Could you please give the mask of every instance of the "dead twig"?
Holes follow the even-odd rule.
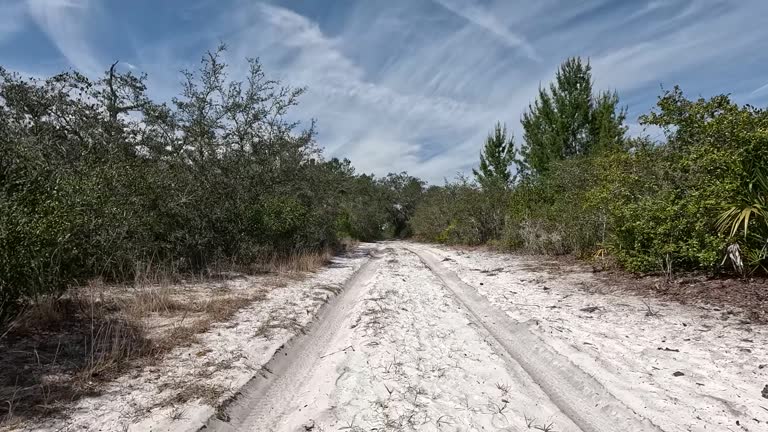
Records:
[[[659,312],[652,309],[650,305],[647,301],[643,300],[643,302],[647,309],[645,316],[650,317],[657,317],[659,316]]]
[[[534,417],[529,418],[527,415],[528,414],[524,414],[524,420],[528,429],[530,429],[535,426],[534,425],[536,421],[536,418]]]
[[[441,428],[443,424],[448,425],[452,425],[452,423],[448,421],[444,420],[442,420],[446,417],[450,417],[446,415],[442,415],[436,420],[436,424],[439,430]]]
[[[346,352],[346,350],[351,349],[353,350],[351,351],[355,351],[353,346],[351,345],[341,350],[325,354],[319,357],[321,359],[341,352]]]

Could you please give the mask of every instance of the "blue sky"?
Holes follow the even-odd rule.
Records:
[[[0,64],[26,75],[43,76],[71,68],[96,76],[114,61],[150,74],[150,90],[156,98],[168,99],[179,90],[180,69],[194,67],[203,52],[223,41],[230,47],[227,57],[235,75],[245,70],[245,57],[259,57],[269,75],[309,89],[295,115],[306,120],[316,118],[319,126],[318,143],[325,148],[326,155],[348,157],[360,171],[381,174],[404,170],[434,182],[468,171],[476,162],[483,138],[497,120],[506,122],[519,139],[519,119],[541,83],[547,83],[566,56],[590,57],[597,89],[618,89],[623,104],[629,108],[631,133],[641,133],[635,119],[653,106],[661,88],[679,84],[690,97],[729,93],[739,102],[763,107],[768,101],[768,0],[667,0],[663,1],[553,0],[525,1],[499,0],[293,0],[263,2],[238,0],[0,0]]]

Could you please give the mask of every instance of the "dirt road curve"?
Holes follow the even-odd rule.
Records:
[[[279,351],[265,369],[206,429],[216,431],[496,431],[585,431],[768,430],[768,403],[752,390],[754,378],[730,379],[752,366],[750,360],[734,365],[712,351],[713,370],[722,376],[688,382],[684,376],[665,368],[702,367],[697,350],[689,357],[668,355],[676,350],[660,347],[645,347],[633,354],[636,341],[617,327],[615,333],[594,326],[594,339],[582,343],[599,347],[606,340],[603,358],[600,351],[587,355],[575,344],[549,337],[536,320],[526,320],[498,305],[498,291],[508,295],[502,279],[496,280],[497,291],[464,275],[474,272],[494,276],[512,269],[472,269],[436,249],[422,245],[393,243],[381,248],[348,282],[343,292],[327,307],[310,331]],[[519,307],[543,311],[560,307],[521,302]],[[576,335],[589,316],[565,330]],[[647,354],[646,367],[633,363]],[[638,313],[638,321],[655,319]],[[546,296],[557,295],[545,286]],[[559,302],[573,295],[565,293]]]

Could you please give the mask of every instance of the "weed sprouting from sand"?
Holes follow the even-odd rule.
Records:
[[[537,419],[534,417],[528,417],[528,415],[526,414],[524,414],[524,421],[528,429],[532,429],[534,426]]]
[[[555,432],[554,423],[548,423],[534,426],[534,429],[544,432]]]

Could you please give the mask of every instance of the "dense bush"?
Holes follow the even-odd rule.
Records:
[[[411,221],[415,236],[423,240],[452,244],[461,244],[478,245],[498,240],[504,226],[505,211],[508,195],[506,190],[494,189],[483,190],[476,184],[465,178],[441,187],[433,186],[425,191]]]
[[[57,292],[95,276],[117,281],[129,281],[150,269],[199,272],[223,262],[247,265],[270,257],[333,247],[342,236],[370,239],[407,232],[406,222],[421,192],[422,182],[401,174],[382,179],[356,175],[348,161],[324,161],[314,142],[314,124],[303,130],[285,118],[303,92],[267,78],[258,62],[253,60],[243,82],[230,79],[220,56],[222,49],[205,56],[198,71],[186,72],[181,94],[169,104],[154,103],[147,95],[144,77],[120,72],[116,64],[101,79],[95,81],[71,71],[45,80],[27,80],[0,68],[0,321],[16,310],[20,302],[44,293]]]
[[[563,254],[570,253],[585,257],[610,253],[627,269],[638,272],[688,270],[728,270],[726,247],[737,243],[747,271],[768,267],[768,112],[749,106],[737,106],[726,96],[689,101],[677,87],[659,97],[658,109],[640,118],[641,124],[663,128],[667,138],[661,143],[644,138],[627,139],[623,135],[623,111],[617,111],[616,95],[591,96],[582,85],[569,90],[564,83],[590,80],[588,67],[579,67],[579,62],[569,61],[563,64],[557,83],[544,92],[524,120],[526,135],[518,171],[522,176],[499,198],[485,189],[462,182],[430,189],[416,212],[413,225],[419,237],[433,241],[470,244],[491,243],[533,253]],[[491,229],[486,237],[476,234],[482,230],[462,228],[483,220],[493,226],[502,221],[503,229]],[[563,105],[565,114],[575,110],[581,113],[570,126],[568,116],[559,115]],[[602,122],[609,134],[590,134]],[[500,202],[506,205],[500,219],[493,204]],[[554,133],[584,128],[583,133]],[[578,78],[568,79],[568,73],[576,73]],[[600,144],[583,141],[601,139]],[[589,126],[593,119],[604,119]],[[590,151],[565,151],[582,148]],[[552,102],[563,100],[567,105]]]
[[[589,65],[573,59],[564,63],[555,83],[541,93],[522,120],[525,133],[520,155],[500,122],[485,141],[475,180],[463,179],[426,189],[421,181],[404,173],[379,178],[357,174],[348,160],[324,160],[314,141],[314,123],[303,129],[286,117],[303,92],[267,78],[256,60],[242,81],[229,79],[219,51],[205,55],[198,71],[186,72],[181,94],[168,103],[156,103],[147,96],[145,77],[119,72],[116,64],[98,81],[70,71],[45,80],[27,80],[0,68],[0,321],[27,299],[61,290],[96,276],[115,281],[129,281],[151,270],[200,272],[225,262],[245,266],[277,256],[333,247],[344,237],[368,240],[415,235],[421,239],[454,244],[488,244],[535,253],[591,255],[609,253],[631,271],[734,268],[743,272],[768,267],[768,112],[753,107],[736,105],[726,96],[688,101],[677,87],[659,97],[658,109],[640,118],[642,124],[663,128],[667,136],[663,142],[624,137],[624,116],[615,93],[593,93]],[[736,262],[723,266],[729,245],[731,258],[743,258],[744,269]]]
[[[594,183],[594,163],[592,158],[584,157],[552,162],[548,174],[533,178],[525,178],[510,192],[508,215],[502,244],[508,247],[523,250],[530,253],[559,255],[573,253],[580,255],[588,255],[594,252],[594,246],[604,238],[605,211],[587,201],[587,194]]]

